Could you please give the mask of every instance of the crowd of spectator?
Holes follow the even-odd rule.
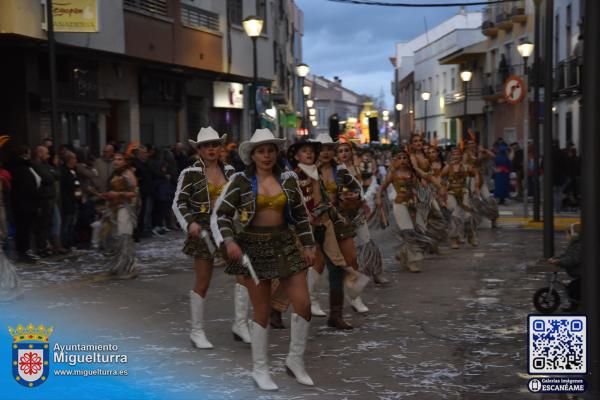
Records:
[[[2,194],[0,198],[0,225],[5,251],[12,253],[13,247],[8,239],[14,239],[14,253],[18,262],[34,263],[41,258],[67,254],[75,249],[87,249],[99,246],[97,236],[94,232],[105,206],[100,195],[108,191],[109,182],[114,169],[113,163],[114,155],[118,152],[125,154],[138,179],[140,204],[137,210],[138,222],[134,237],[137,242],[152,235],[161,236],[177,227],[171,208],[171,204],[180,172],[194,162],[195,152],[180,142],[168,148],[157,148],[151,145],[126,146],[121,143],[109,143],[102,150],[102,154],[97,157],[84,148],[75,148],[69,145],[60,145],[56,150],[52,139],[45,139],[40,145],[32,148],[21,146],[14,147],[7,161],[0,167],[0,178]],[[234,144],[223,151],[223,159],[242,169]]]
[[[581,159],[573,142],[568,142],[565,148],[561,148],[558,140],[554,140],[552,145],[553,179],[554,208],[555,212],[579,210],[580,204]],[[522,183],[526,180],[527,196],[531,198],[534,194],[535,159],[533,146],[530,142],[527,147],[527,180],[523,179],[525,173],[523,163],[525,161],[522,147],[515,142],[508,145],[501,137],[493,144],[493,151],[497,154],[496,163],[497,171],[504,171],[506,166],[511,179],[506,197],[517,199],[522,199],[524,186]],[[544,172],[543,158],[539,158],[540,177]],[[504,204],[504,197],[500,197],[500,203]]]

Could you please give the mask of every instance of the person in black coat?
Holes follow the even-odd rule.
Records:
[[[16,231],[15,236],[16,248],[18,255],[19,261],[29,263],[34,263],[37,261],[26,253],[30,248],[30,239],[34,220],[39,207],[39,201],[37,195],[41,180],[38,174],[34,171],[32,163],[30,159],[31,155],[29,148],[22,146],[18,146],[14,159],[9,163],[8,168],[13,177],[12,184],[12,197],[13,213]]]
[[[172,169],[165,159],[165,152],[161,149],[156,149],[153,157],[149,162],[149,166],[152,174],[153,184],[153,189],[152,196],[153,200],[152,213],[152,224],[153,226],[152,233],[157,236],[161,236],[168,231],[166,228],[166,221],[175,190],[175,188],[172,182],[174,177]]]
[[[75,154],[71,152],[67,152],[64,158],[64,162],[61,168],[60,182],[61,198],[61,215],[62,219],[61,234],[61,238],[63,245],[68,249],[75,245],[75,227],[77,219],[77,214],[82,195],[81,183],[76,172],[77,158]]]
[[[148,152],[145,146],[141,146],[133,151],[133,156],[129,162],[134,169],[135,174],[138,181],[138,185],[140,200],[140,209],[138,215],[138,220],[134,234],[134,240],[139,241],[144,235],[146,226],[145,222],[150,203],[150,199],[153,192],[153,176],[148,163]]]
[[[48,241],[52,227],[52,219],[57,196],[56,189],[56,183],[60,179],[59,170],[49,163],[50,157],[50,153],[47,147],[43,146],[38,146],[35,150],[36,156],[33,163],[35,172],[40,176],[41,180],[37,195],[39,206],[39,212],[35,222],[35,236],[38,255],[44,257],[53,254],[48,248]]]

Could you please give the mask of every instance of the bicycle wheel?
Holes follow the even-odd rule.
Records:
[[[533,299],[534,307],[540,312],[546,314],[550,314],[554,312],[559,308],[560,304],[560,296],[556,290],[550,291],[550,287],[546,287],[538,289],[534,294]]]

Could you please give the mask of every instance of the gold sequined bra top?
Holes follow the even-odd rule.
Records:
[[[258,194],[256,200],[256,212],[258,212],[269,209],[274,211],[283,212],[286,204],[287,198],[284,192],[282,192],[273,196],[269,196]]]
[[[331,181],[325,184],[325,188],[328,193],[335,194],[337,193],[337,185],[336,181]]]
[[[459,171],[455,171],[451,168],[449,172],[449,184],[450,188],[457,189],[461,188],[465,185],[466,173],[461,168]]]
[[[413,182],[412,177],[404,177],[396,176],[392,178],[392,183],[396,192],[404,194],[408,193],[412,190],[413,186]]]
[[[208,189],[210,200],[212,201],[216,200],[221,193],[225,185],[226,184],[219,185],[215,185],[209,182],[208,183]]]

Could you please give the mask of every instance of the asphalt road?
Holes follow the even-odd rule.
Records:
[[[345,314],[357,327],[352,331],[336,331],[326,327],[326,318],[314,318],[305,360],[308,371],[316,383],[314,388],[303,387],[286,375],[283,363],[289,344],[289,330],[271,331],[270,357],[274,379],[280,387],[279,392],[267,393],[257,390],[252,383],[250,346],[232,340],[230,329],[233,313],[233,280],[220,269],[215,271],[207,302],[207,335],[215,346],[213,350],[191,349],[189,341],[188,293],[194,278],[191,260],[180,252],[184,235],[176,233],[142,242],[136,249],[143,268],[140,277],[131,281],[108,280],[103,275],[103,256],[89,252],[61,261],[48,262],[42,265],[18,267],[24,294],[12,305],[0,305],[7,320],[19,321],[23,315],[56,324],[56,340],[79,340],[84,343],[117,343],[130,356],[129,375],[123,382],[139,384],[151,392],[162,393],[155,398],[219,399],[541,399],[527,391],[526,344],[527,314],[533,312],[531,294],[542,285],[544,276],[527,274],[525,264],[541,256],[541,232],[510,229],[482,229],[479,247],[464,246],[461,250],[443,249],[443,255],[430,257],[423,262],[422,273],[415,274],[399,269],[395,262],[393,237],[387,232],[375,232],[374,237],[382,249],[390,284],[382,287],[369,286],[363,297],[371,312],[357,316],[347,305]],[[328,305],[326,282],[324,278],[319,286],[323,308]],[[65,392],[63,398],[78,397],[75,389]],[[94,388],[94,378],[89,378],[88,388]],[[284,321],[289,325],[289,314]]]

